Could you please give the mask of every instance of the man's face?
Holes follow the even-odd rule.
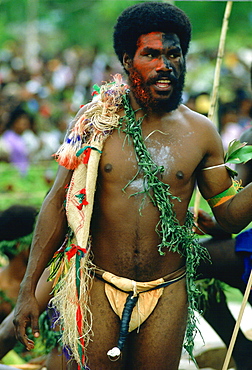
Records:
[[[176,34],[167,34],[159,32],[155,32],[139,36],[137,45],[137,49],[133,59],[131,65],[128,69],[131,88],[138,103],[142,108],[159,112],[169,112],[177,108],[180,103],[184,83],[185,71],[185,66],[179,39]]]

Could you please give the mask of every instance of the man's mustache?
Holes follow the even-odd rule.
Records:
[[[158,80],[163,79],[165,79],[170,80],[172,85],[176,85],[178,82],[178,78],[175,76],[174,76],[173,72],[159,72],[156,76],[149,79],[148,80],[148,85],[150,85],[155,84]]]

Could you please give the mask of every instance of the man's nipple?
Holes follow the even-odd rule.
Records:
[[[176,174],[177,179],[179,179],[180,180],[184,178],[184,173],[182,171],[178,171]]]
[[[104,171],[108,173],[112,171],[112,165],[108,163],[108,165],[107,163],[104,167]]]

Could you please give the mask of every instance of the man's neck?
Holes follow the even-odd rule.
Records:
[[[152,109],[144,109],[146,108],[140,106],[136,100],[134,95],[131,91],[129,94],[130,102],[132,108],[136,113],[136,119],[138,119],[144,116],[146,116],[146,120],[150,121],[148,122],[159,120],[162,118],[167,117],[167,118],[171,117],[176,113],[179,108],[179,106],[177,109],[170,112],[166,112],[161,110],[160,111],[156,111]]]

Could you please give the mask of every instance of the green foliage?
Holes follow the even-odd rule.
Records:
[[[13,350],[9,352],[8,352],[6,356],[5,355],[1,362],[0,363],[2,363],[6,365],[18,365],[23,364],[25,363],[24,359],[20,356]]]
[[[174,1],[174,4],[183,10],[189,17],[192,23],[192,39],[197,40],[202,42],[205,48],[217,47],[219,40],[224,14],[227,1]],[[233,1],[232,9],[229,21],[228,33],[226,43],[226,47],[234,48],[236,43],[242,47],[251,46],[252,20],[252,10],[250,1]]]
[[[17,8],[15,1],[4,1],[1,5],[1,13],[2,23],[6,27],[0,27],[2,30],[0,40],[0,46],[3,45],[3,41],[8,37],[15,37],[17,41],[23,42],[27,23],[27,20],[36,17],[40,40],[44,52],[52,51],[55,53],[69,46],[78,45],[85,48],[92,47],[97,47],[108,54],[112,52],[112,38],[113,26],[120,12],[128,6],[142,1],[130,0],[74,0],[70,1],[66,0],[46,0],[42,1],[34,0],[20,0]],[[205,47],[217,47],[226,3],[225,1],[174,1],[175,4],[187,13],[192,22],[193,28],[193,40],[201,40]],[[250,2],[234,2],[230,18],[227,42],[227,47],[231,46],[240,45],[247,47],[251,46],[251,40],[252,26],[251,17],[252,11]]]
[[[199,35],[211,32],[216,29],[220,29],[222,24],[223,14],[224,16],[225,6],[226,2],[222,1],[175,1],[174,4],[184,11],[189,17],[192,23],[193,27],[193,35]],[[199,14],[201,18],[199,20]]]
[[[40,208],[41,205],[46,194],[50,188],[49,178],[54,179],[56,172],[57,164],[52,161],[31,166],[26,177],[21,177],[17,170],[10,164],[1,162],[0,165],[0,211],[14,204],[22,204],[31,205]]]
[[[229,163],[238,164],[245,163],[250,160],[252,159],[252,145],[246,145],[246,142],[242,143],[241,142],[237,140],[233,140],[233,141],[229,143],[228,149],[224,159],[225,163]]]
[[[248,143],[244,142],[242,143],[238,140],[235,139],[229,143],[228,149],[225,155],[224,160],[225,163],[240,164],[245,163],[250,160],[252,159],[252,145],[245,145]],[[230,176],[234,178],[238,173],[234,170],[226,166],[226,167],[230,174]]]

